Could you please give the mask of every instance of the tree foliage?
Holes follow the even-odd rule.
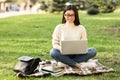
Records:
[[[98,7],[99,12],[105,12],[103,13],[113,12],[116,8],[117,4],[117,0],[93,0],[92,6],[94,6]]]
[[[6,2],[14,2],[18,0],[16,0],[6,0]]]

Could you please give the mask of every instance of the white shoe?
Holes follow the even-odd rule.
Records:
[[[59,62],[57,63],[58,67],[66,67],[67,65],[61,62]]]

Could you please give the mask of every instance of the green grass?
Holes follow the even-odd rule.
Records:
[[[0,80],[19,80],[16,76],[12,69],[17,62],[17,58],[21,56],[26,55],[35,57],[39,57],[43,60],[50,59],[52,59],[49,54],[50,49],[52,48],[51,41],[52,37],[51,36],[54,29],[57,24],[61,23],[61,19],[62,15],[61,13],[55,13],[51,14],[36,14],[17,16],[1,19],[0,20]],[[114,73],[105,73],[98,75],[81,76],[71,75],[65,75],[57,78],[50,76],[45,76],[37,78],[33,77],[24,79],[27,80],[55,80],[53,79],[60,80],[72,80],[70,79],[77,80],[120,80],[120,54],[120,20],[119,13],[100,14],[98,15],[92,16],[88,15],[83,12],[81,12],[79,13],[80,17],[80,20],[82,25],[84,25],[87,30],[89,42],[88,46],[91,47],[96,47],[98,52],[97,56],[95,58],[99,59],[99,61],[103,64],[116,70],[116,72]]]

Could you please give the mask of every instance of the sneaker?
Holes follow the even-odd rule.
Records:
[[[61,62],[59,62],[57,63],[58,67],[62,67],[61,68],[68,66],[67,65]]]

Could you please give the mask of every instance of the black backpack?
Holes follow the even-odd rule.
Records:
[[[13,69],[13,71],[15,71],[17,73],[22,72],[24,74],[28,75],[34,73],[39,64],[40,61],[41,63],[41,59],[39,58],[35,58],[27,56],[23,56],[17,59],[20,61],[17,63]]]

